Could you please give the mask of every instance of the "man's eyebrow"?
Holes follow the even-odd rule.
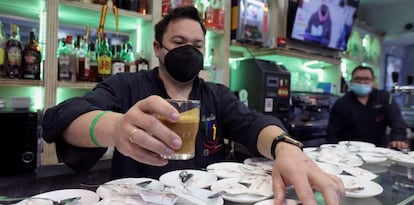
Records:
[[[170,38],[172,39],[179,38],[181,40],[185,40],[189,41],[190,40],[186,37],[182,35],[178,34],[176,35],[174,35]],[[198,39],[194,41],[191,42],[199,43],[202,42],[200,43],[204,43],[204,39]]]

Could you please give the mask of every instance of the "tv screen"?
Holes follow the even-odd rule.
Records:
[[[341,51],[346,50],[346,46],[353,24],[356,14],[359,2],[359,0],[298,0],[295,9],[294,17],[291,13],[290,16],[294,20],[289,22],[291,28],[289,36],[292,39],[310,43],[314,45],[318,45],[323,47]]]

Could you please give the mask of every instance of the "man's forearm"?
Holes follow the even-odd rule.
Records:
[[[97,119],[96,117],[103,111],[92,111],[84,114],[75,119],[68,127],[64,132],[63,135],[64,140],[70,144],[80,147],[98,147],[93,141],[90,136],[91,126],[93,131],[96,143],[97,143],[103,147],[107,147],[112,146],[115,144],[112,136],[114,136],[116,123],[118,118],[122,117],[122,114],[112,112],[108,112],[101,116]],[[94,127],[92,123],[95,119]]]

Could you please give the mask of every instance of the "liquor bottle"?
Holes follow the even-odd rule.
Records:
[[[120,50],[121,50],[121,46],[119,45],[114,45],[113,48],[113,53],[114,55],[112,59],[112,75],[115,75],[117,73],[125,72],[125,64],[121,57]]]
[[[83,38],[80,37],[82,36],[77,36],[76,50],[77,54],[78,62],[78,69],[76,75],[76,80],[79,81],[87,81],[90,70],[90,60],[88,54],[87,56],[88,50],[88,45]]]
[[[6,48],[5,57],[6,76],[9,78],[20,78],[21,74],[22,51],[22,45],[20,41],[19,28],[19,26],[15,24],[11,24],[11,35],[9,39],[7,40],[5,48]]]
[[[96,50],[94,42],[89,45],[89,50],[88,54],[90,61],[90,69],[88,77],[88,81],[91,82],[97,82],[98,80],[98,64]]]
[[[135,59],[134,54],[132,48],[129,48],[127,45],[126,47],[127,51],[123,58],[125,65],[125,72],[129,72],[133,73],[137,72],[137,67],[135,63]]]
[[[77,66],[77,61],[74,61],[73,59],[77,60],[76,59],[76,55],[72,46],[72,38],[74,38],[70,35],[67,35],[64,46],[62,43],[62,47],[58,48],[58,80],[63,81],[72,81],[75,75],[74,70],[75,72],[75,63]]]
[[[239,0],[232,0],[231,3],[231,40],[235,40],[237,37],[238,20],[239,16]]]
[[[0,78],[4,78],[6,77],[5,66],[5,48],[6,38],[4,34],[3,36],[3,25],[1,21],[0,22]]]
[[[213,5],[212,1],[209,1],[209,5],[206,7],[205,12],[204,23],[207,28],[214,28],[214,12]]]
[[[142,50],[140,55],[140,53],[137,53],[137,55],[136,62],[135,60],[138,70],[139,71],[144,70],[148,70],[149,68],[149,61],[144,57],[144,53]]]
[[[137,12],[144,15],[148,14],[149,3],[148,0],[139,0]]]
[[[171,8],[171,0],[162,0],[162,9],[161,13],[162,11],[162,16],[163,16],[167,15]]]
[[[41,58],[40,46],[36,40],[34,31],[30,31],[30,34],[29,41],[26,45],[23,51],[22,70],[22,78],[25,79],[31,79],[40,80],[40,76],[41,70],[40,68]]]
[[[109,77],[111,75],[112,55],[111,51],[108,44],[108,40],[106,35],[105,33],[101,34],[103,35],[99,48],[98,53],[98,81],[102,81]]]
[[[199,13],[199,16],[201,20],[202,21],[204,22],[205,13],[204,8],[203,0],[197,0],[197,1],[194,5],[195,9],[196,7]]]
[[[213,5],[213,16],[214,14],[213,20],[213,24],[214,28],[221,30],[225,29],[224,28],[224,2],[221,0],[215,0],[215,2]]]
[[[212,48],[211,47],[210,52],[206,60],[207,63],[204,65],[204,69],[207,69],[209,73],[210,79],[213,82],[217,81],[216,80],[216,73],[217,69],[216,64],[216,59],[217,57],[214,48]]]

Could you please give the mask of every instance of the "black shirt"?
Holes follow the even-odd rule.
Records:
[[[385,147],[388,145],[389,140],[386,135],[386,129],[388,125],[391,129],[390,137],[392,141],[401,141],[406,140],[406,130],[407,126],[404,120],[403,120],[399,106],[389,92],[381,90],[373,89],[369,96],[369,99],[366,105],[361,104],[357,99],[357,97],[353,92],[349,92],[337,100],[331,109],[327,134],[328,134],[327,141],[330,143],[336,143],[343,140],[359,140],[373,143],[378,146]]]
[[[228,88],[223,85],[206,82],[196,77],[189,99],[201,100],[200,113],[200,125],[196,143],[196,154],[194,159],[182,161],[171,161],[164,167],[159,167],[143,164],[123,155],[115,149],[112,161],[112,178],[131,177],[148,177],[157,178],[162,174],[169,171],[179,169],[198,169],[225,159],[224,138],[230,139],[245,145],[252,152],[258,154],[256,145],[259,132],[267,125],[276,125],[283,128],[281,122],[275,117],[260,114],[252,111],[243,104],[237,98]],[[115,112],[124,113],[138,101],[152,95],[156,95],[166,98],[170,98],[167,93],[161,80],[158,76],[158,68],[152,70],[135,73],[119,73],[98,84],[94,89],[83,97],[75,97],[49,109],[45,113],[43,123],[43,137],[48,142],[56,142],[58,159],[77,171],[87,171],[105,152],[107,148],[82,148],[73,146],[63,141],[62,134],[66,127],[75,119],[84,113],[95,110],[110,110]],[[216,136],[214,139],[211,131],[214,124],[216,128]]]

